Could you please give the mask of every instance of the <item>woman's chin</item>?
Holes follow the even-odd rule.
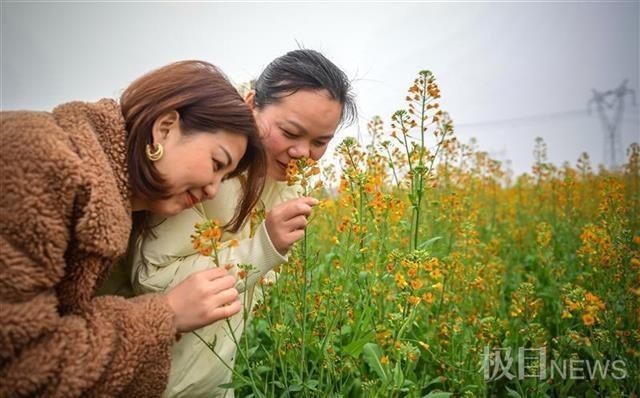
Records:
[[[167,217],[176,215],[187,209],[186,205],[181,205],[178,203],[171,201],[162,201],[152,204],[151,209],[150,209],[152,213],[162,216],[167,216]]]
[[[160,213],[161,215],[169,217],[170,216],[174,216],[178,214],[187,209],[186,207],[183,207],[179,208],[174,208],[166,211],[162,213]]]

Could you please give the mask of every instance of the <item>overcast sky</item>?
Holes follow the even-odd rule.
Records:
[[[350,127],[341,134],[366,136],[366,121],[377,114],[385,120],[404,104],[405,92],[420,69],[429,69],[436,75],[442,94],[441,106],[450,113],[456,123],[458,136],[463,141],[476,136],[480,147],[501,159],[511,159],[516,174],[530,169],[534,139],[539,135],[546,140],[552,162],[574,161],[586,150],[596,163],[603,160],[603,131],[597,114],[587,115],[586,110],[593,89],[603,91],[615,88],[628,78],[627,86],[638,94],[640,67],[640,1],[618,2],[449,3],[222,3],[200,2],[187,3],[63,2],[2,2],[1,94],[2,110],[23,109],[49,110],[59,103],[71,100],[93,101],[102,97],[116,97],[135,78],[152,69],[180,59],[203,59],[217,64],[237,83],[256,77],[270,60],[300,45],[321,51],[347,72],[354,81],[360,113],[360,127]],[[634,108],[628,95],[620,131],[623,147],[640,140],[640,97]]]

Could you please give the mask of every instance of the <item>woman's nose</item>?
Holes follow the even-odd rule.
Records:
[[[307,143],[299,142],[301,143],[297,143],[289,148],[289,156],[292,158],[296,159],[310,156],[309,147],[308,143]]]
[[[215,181],[205,186],[203,190],[205,195],[206,199],[210,199],[214,198],[217,193],[218,187],[220,182],[218,178]]]

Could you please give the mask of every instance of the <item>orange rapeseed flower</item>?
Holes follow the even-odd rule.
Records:
[[[195,224],[196,232],[191,235],[192,247],[204,256],[210,256],[220,248],[220,240],[222,232],[218,222],[213,220],[209,220]]]
[[[435,301],[435,297],[433,293],[427,292],[428,293],[424,293],[422,297],[423,301],[427,304],[431,304]]]
[[[592,315],[588,313],[587,313],[583,315],[582,318],[584,325],[589,326],[591,326],[595,324],[595,317]]]
[[[298,159],[293,159],[289,161],[286,170],[286,179],[289,186],[292,186],[298,184],[303,187],[307,187],[309,178],[320,173],[320,168],[317,166],[316,161],[310,158],[302,158]]]

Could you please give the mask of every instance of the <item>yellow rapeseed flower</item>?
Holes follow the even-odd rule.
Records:
[[[408,284],[405,279],[404,275],[400,272],[398,272],[395,274],[395,278],[396,284],[400,289],[404,289]]]

